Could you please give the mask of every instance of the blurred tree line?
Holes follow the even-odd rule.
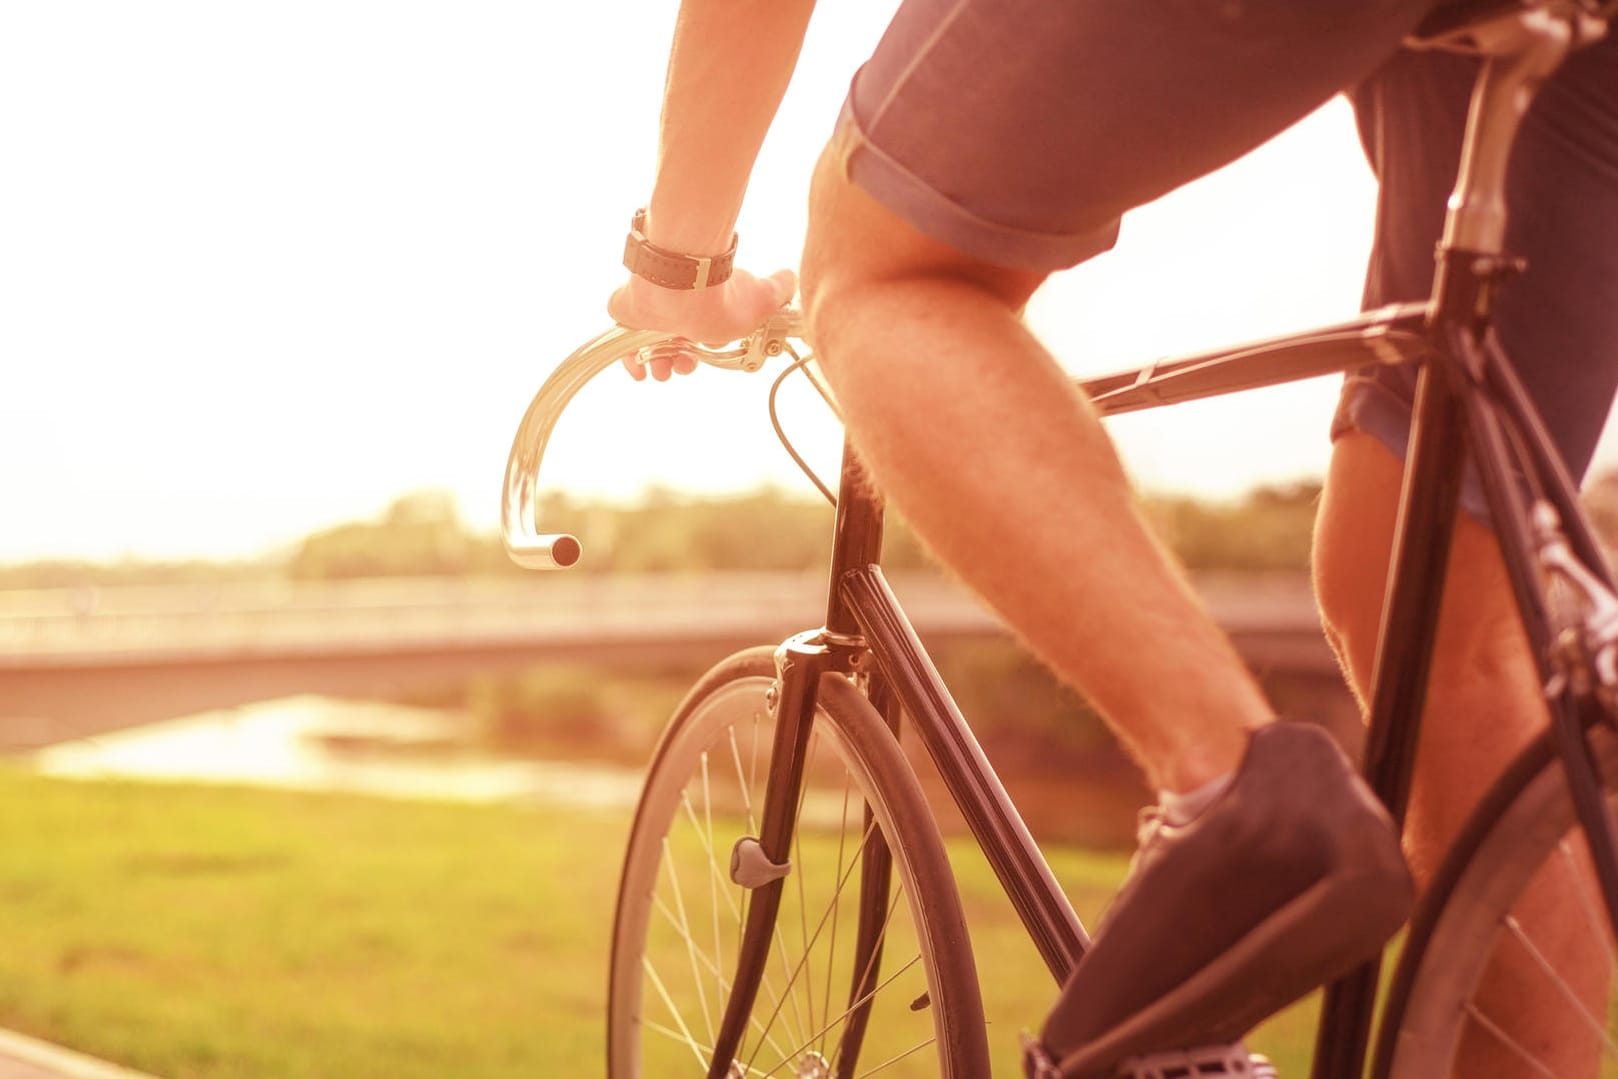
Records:
[[[549,526],[572,529],[584,546],[578,573],[690,573],[734,571],[813,571],[828,564],[833,512],[824,502],[770,487],[742,494],[704,499],[655,488],[633,504],[616,503],[551,494],[542,498],[538,518]],[[252,562],[122,560],[108,564],[58,559],[0,566],[0,588],[42,588],[129,584],[206,583],[256,579],[328,580],[406,576],[493,576],[525,573],[509,561],[497,536],[468,527],[448,493],[425,491],[403,495],[375,519],[345,523],[311,534],[288,550]],[[1165,542],[1191,570],[1307,571],[1311,530],[1321,487],[1315,480],[1256,488],[1238,501],[1215,502],[1184,496],[1146,496],[1145,510]],[[1584,498],[1600,534],[1618,547],[1618,470],[1591,478]],[[884,561],[893,571],[929,568],[932,562],[898,514],[889,513]]]
[[[829,505],[770,488],[723,497],[699,498],[654,488],[634,503],[615,503],[551,494],[542,498],[537,516],[546,526],[570,530],[581,540],[584,554],[574,573],[637,574],[812,570],[826,566],[830,553],[832,513]],[[293,579],[308,580],[407,575],[496,575],[525,573],[508,559],[498,536],[474,533],[461,522],[452,499],[429,491],[400,498],[378,520],[346,524],[308,536],[291,556],[286,570]],[[901,528],[890,540],[887,550],[895,568],[916,568],[926,562],[917,545]]]
[[[769,488],[721,498],[697,498],[654,489],[633,505],[549,495],[542,501],[537,518],[548,526],[571,529],[581,540],[585,552],[575,572],[643,574],[742,571],[814,571],[828,565],[833,513],[826,503]],[[525,572],[511,565],[497,537],[469,531],[447,495],[429,492],[399,498],[378,520],[345,524],[308,536],[289,557],[287,574],[301,580],[430,575],[493,575]],[[1147,510],[1160,533],[1191,569],[1278,571],[1306,569],[1318,483],[1259,488],[1237,504],[1210,503],[1187,497],[1147,499]],[[894,571],[929,569],[933,563],[902,519],[889,513],[883,564]]]
[[[68,559],[48,559],[0,565],[0,590],[47,589],[70,589],[94,587],[144,586],[216,584],[239,581],[257,581],[284,576],[284,563],[277,559],[226,561],[180,560],[158,560],[127,558],[111,562]]]

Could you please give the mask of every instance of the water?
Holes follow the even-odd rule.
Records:
[[[634,770],[582,763],[517,760],[481,755],[459,746],[465,732],[454,716],[436,711],[312,696],[300,696],[200,714],[50,746],[31,755],[35,768],[44,775],[85,779],[109,778],[196,782],[359,793],[390,797],[482,803],[519,802],[616,809],[633,807],[642,777]]]

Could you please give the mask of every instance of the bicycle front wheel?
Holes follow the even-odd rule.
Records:
[[[985,1076],[989,1071],[983,1015],[965,922],[942,842],[923,795],[888,726],[847,678],[828,674],[822,678],[790,860],[768,960],[744,1038],[726,1076],[849,1077],[872,1075]],[[772,649],[737,654],[709,672],[687,696],[662,737],[645,785],[626,853],[613,936],[608,1015],[608,1064],[612,1079],[710,1074],[717,1029],[726,1008],[751,892],[732,880],[729,857],[737,839],[757,835],[775,723],[765,698],[776,677]]]
[[[1593,876],[1585,836],[1577,823],[1564,772],[1546,736],[1525,751],[1492,790],[1433,886],[1432,898],[1413,921],[1379,1046],[1377,1075],[1405,1079],[1487,1075],[1492,1079],[1585,1079],[1618,1076],[1618,1019],[1609,1002],[1618,959],[1608,910]],[[1604,724],[1588,732],[1610,805],[1618,794],[1618,736]]]

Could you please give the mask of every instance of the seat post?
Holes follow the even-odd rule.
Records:
[[[1464,138],[1456,187],[1451,197],[1442,242],[1443,249],[1488,256],[1503,255],[1506,217],[1504,188],[1510,151],[1521,121],[1540,85],[1573,49],[1602,36],[1606,22],[1567,3],[1552,1],[1480,23],[1467,32],[1474,49],[1486,57],[1474,92]]]

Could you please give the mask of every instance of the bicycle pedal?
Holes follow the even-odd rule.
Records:
[[[1232,1076],[1247,1079],[1278,1079],[1278,1073],[1268,1059],[1261,1055],[1249,1053],[1242,1042],[1232,1044],[1153,1053],[1125,1060],[1116,1073],[1117,1079],[1201,1079],[1205,1077]]]

